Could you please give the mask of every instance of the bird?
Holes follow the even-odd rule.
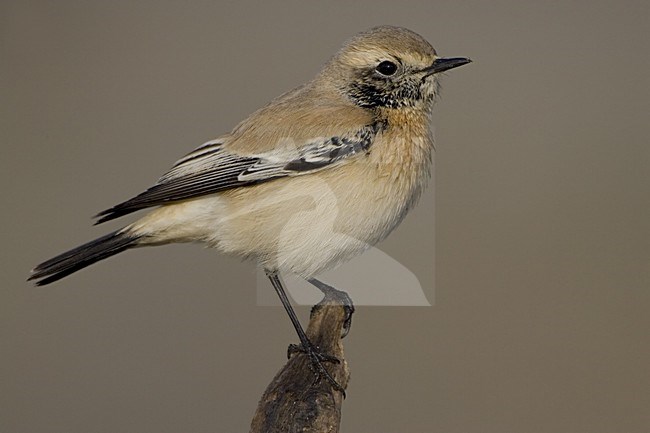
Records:
[[[414,206],[430,179],[434,146],[430,125],[432,109],[438,95],[440,73],[472,62],[468,57],[440,57],[430,43],[420,35],[406,28],[383,25],[359,33],[347,40],[311,81],[285,93],[251,114],[229,133],[208,141],[180,159],[152,186],[143,192],[96,215],[97,225],[147,208],[151,211],[132,223],[37,265],[28,278],[40,286],[52,283],[94,263],[133,248],[188,242],[202,243],[221,252],[256,262],[265,272],[288,313],[304,350],[318,371],[332,381],[321,361],[331,360],[310,343],[287,298],[281,275],[294,274],[318,286],[317,275],[351,259],[388,236]]]

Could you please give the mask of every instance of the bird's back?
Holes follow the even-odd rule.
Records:
[[[271,152],[290,145],[299,146],[320,137],[325,138],[342,135],[347,132],[352,132],[372,123],[374,117],[372,113],[350,102],[336,92],[332,92],[318,81],[316,80],[288,92],[256,111],[238,125],[234,129],[227,137],[225,148],[242,155]]]

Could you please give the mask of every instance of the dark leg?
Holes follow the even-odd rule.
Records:
[[[265,270],[265,271],[278,295],[297,333],[301,343],[302,348],[309,357],[313,368],[318,378],[322,375],[330,382],[335,389],[344,393],[344,390],[329,373],[321,363],[325,361],[336,362],[341,362],[336,358],[319,353],[317,348],[312,345],[304,331],[292,307],[284,289],[281,279],[276,271]]]

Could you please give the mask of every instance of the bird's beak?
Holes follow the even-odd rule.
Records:
[[[431,66],[425,68],[420,72],[424,72],[426,76],[441,72],[464,65],[468,63],[472,62],[469,58],[461,57],[455,57],[451,58],[439,58],[434,61]]]

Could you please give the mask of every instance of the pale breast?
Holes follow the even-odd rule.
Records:
[[[401,221],[419,197],[429,178],[432,146],[429,135],[388,134],[378,136],[370,152],[338,167],[312,174],[280,179],[253,187],[225,193],[223,197],[227,207],[222,222],[212,238],[217,247],[225,252],[256,259],[264,266],[294,273],[308,278],[348,260],[361,253],[388,235]]]

